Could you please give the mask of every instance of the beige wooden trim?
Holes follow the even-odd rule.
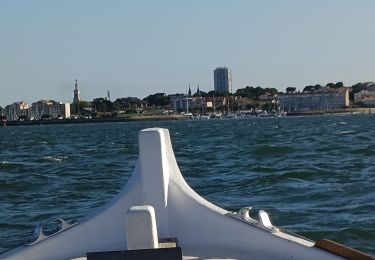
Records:
[[[350,259],[373,260],[375,259],[375,258],[360,251],[347,247],[343,245],[330,240],[324,239],[317,241],[316,242],[314,246],[329,252],[345,258]]]

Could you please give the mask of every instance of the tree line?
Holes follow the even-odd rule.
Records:
[[[85,110],[90,110],[102,113],[111,113],[117,111],[123,111],[126,113],[137,113],[147,107],[149,109],[157,109],[169,106],[171,102],[171,96],[185,96],[185,94],[180,94],[168,95],[165,93],[154,93],[142,99],[135,97],[118,98],[113,102],[104,98],[95,98],[92,102],[80,101],[77,107],[72,104],[71,110],[72,114],[77,113],[79,108],[81,114]],[[213,91],[205,92],[198,89],[194,94],[190,90],[188,96],[195,97],[201,97],[205,98],[209,97],[230,96],[238,96],[257,99],[264,94],[277,95],[278,93],[277,89],[273,88],[252,87],[246,86],[245,88],[239,89],[234,93],[225,93]]]
[[[105,98],[96,98],[91,102],[85,101],[81,101],[77,104],[71,104],[71,114],[83,113],[87,112],[112,113],[116,111],[123,111],[126,113],[138,113],[146,108],[151,109],[157,109],[169,106],[171,102],[171,96],[185,96],[185,94],[168,95],[165,93],[154,93],[142,99],[135,97],[128,97],[118,98],[112,102]],[[299,93],[295,87],[286,87],[285,93],[279,91],[275,88],[264,88],[260,86],[255,87],[251,86],[245,86],[247,87],[237,89],[235,93],[225,93],[213,91],[206,92],[202,91],[198,87],[195,93],[192,93],[189,87],[188,96],[195,97],[201,97],[205,98],[209,97],[228,96],[239,96],[256,100],[258,100],[261,95],[274,95]],[[323,88],[336,89],[344,87],[343,82],[338,82],[336,83],[328,83],[324,86],[318,84],[305,86],[302,91],[305,93],[313,93],[323,89]],[[354,93],[360,92],[362,89],[366,89],[369,83],[358,83],[351,86],[350,99],[352,102],[354,99]],[[4,110],[4,109],[0,107],[0,112]]]
[[[324,86],[320,85],[321,84],[311,85],[305,86],[302,91],[304,93],[312,93],[317,92],[325,88],[328,89],[338,89],[344,87],[344,86],[343,82],[338,82],[336,83],[328,83]],[[373,84],[375,83],[371,82],[360,83],[362,82],[354,84],[350,87],[351,89],[349,93],[349,97],[350,101],[354,101],[354,94],[359,92],[364,89],[367,89],[369,85],[375,85]],[[291,94],[296,93],[296,88],[294,87],[288,87],[287,86],[286,91],[287,94]]]
[[[104,113],[107,113],[117,111],[124,111],[127,113],[136,113],[145,108],[152,109],[156,109],[169,106],[171,102],[171,96],[185,96],[185,94],[180,94],[168,95],[165,93],[154,93],[142,99],[135,97],[131,97],[119,98],[112,102],[110,100],[103,98],[97,98],[90,102],[80,101],[80,108],[91,107],[93,111]],[[263,95],[277,95],[299,93],[295,87],[286,87],[285,92],[280,92],[275,88],[247,86],[243,88],[237,89],[235,93],[225,93],[213,91],[206,92],[199,89],[193,94],[189,88],[188,96],[195,97],[201,97],[205,98],[209,97],[228,96],[239,96],[256,100],[259,100],[259,97]],[[313,93],[325,88],[330,89],[336,89],[344,87],[343,82],[338,82],[336,83],[328,83],[324,86],[318,84],[305,86],[302,91],[305,93]],[[367,87],[367,83],[358,83],[353,85],[350,94],[350,99],[353,100],[354,93],[356,93]],[[74,108],[73,108],[71,113],[75,113]]]
[[[338,82],[336,83],[329,83],[324,86],[320,85],[321,84],[311,85],[305,86],[302,91],[302,92],[307,93],[311,93],[316,92],[324,88],[332,89],[336,89],[344,87],[343,82]],[[286,89],[286,93],[289,94],[295,93],[296,92],[296,88],[294,87],[287,87]]]

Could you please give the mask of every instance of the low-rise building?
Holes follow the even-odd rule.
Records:
[[[62,103],[51,100],[40,100],[42,101],[34,102],[31,107],[29,115],[37,120],[39,120],[43,118],[43,117],[47,117],[51,119],[64,118],[70,118],[70,104],[68,103]]]
[[[187,95],[174,95],[170,96],[171,103],[171,107],[173,111],[177,113],[182,112],[188,112],[190,108],[191,110],[192,101],[192,97],[188,97]]]
[[[328,110],[344,108],[349,106],[349,91],[347,88],[331,89],[327,88],[316,92],[310,93],[300,93],[280,95],[279,100],[281,107],[284,111],[291,112],[297,112],[320,111],[324,111]]]
[[[21,118],[26,117],[26,119],[29,115],[29,106],[27,102],[25,101],[19,101],[21,102],[16,102],[12,104],[5,107],[5,113],[4,113],[6,116],[8,121],[16,121],[20,119]]]
[[[207,97],[206,100],[206,107],[208,108],[212,108],[214,110],[221,110],[226,104],[227,106],[227,98],[224,96],[216,96],[212,97]]]
[[[355,103],[359,103],[362,102],[364,106],[375,106],[374,101],[373,101],[375,98],[375,84],[372,82],[366,82],[368,83],[364,83],[364,88],[360,91],[356,93],[354,93],[354,101]]]
[[[367,96],[362,99],[363,105],[363,106],[368,107],[375,107],[375,96]]]
[[[237,110],[247,110],[251,109],[251,108],[256,106],[256,101],[253,99],[245,97],[235,97],[234,104]]]
[[[275,102],[275,101],[277,98],[277,96],[272,94],[266,94],[268,93],[264,94],[263,94],[258,97],[259,101],[262,103],[271,103]]]
[[[170,96],[171,100],[171,109],[175,112],[185,112],[200,113],[204,113],[208,111],[217,109],[220,110],[227,104],[227,98],[220,96],[203,98],[205,97],[190,97],[186,95],[176,95],[174,96]]]

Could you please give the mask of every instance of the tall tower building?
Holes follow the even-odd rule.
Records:
[[[220,92],[227,93],[227,92],[231,93],[232,91],[232,78],[231,71],[226,67],[219,67],[214,70],[214,89],[216,92]]]
[[[78,85],[77,81],[79,80],[75,80],[75,84],[74,95],[73,103],[76,104],[80,101],[80,91],[78,89]]]
[[[80,91],[78,89],[78,85],[77,81],[79,80],[75,80],[75,87],[74,91],[73,106],[74,110],[72,111],[76,112],[74,113],[80,115],[80,109],[79,105],[80,97]]]

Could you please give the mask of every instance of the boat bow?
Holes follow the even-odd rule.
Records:
[[[49,236],[42,236],[27,245],[23,245],[5,253],[0,258],[11,259],[68,259],[85,256],[89,252],[127,250],[130,243],[127,233],[130,229],[127,225],[135,222],[129,219],[130,215],[137,216],[138,212],[128,214],[133,206],[144,206],[150,212],[154,211],[158,238],[177,238],[185,256],[197,257],[196,259],[301,259],[340,259],[340,257],[314,246],[314,242],[288,234],[273,226],[266,212],[259,211],[259,220],[252,219],[249,214],[250,208],[242,209],[239,214],[227,211],[211,203],[200,196],[186,183],[177,164],[173,150],[168,130],[159,128],[143,129],[139,134],[139,157],[132,175],[128,182],[118,195],[102,208],[96,211],[93,215],[70,226],[65,225],[64,228]],[[149,222],[153,221],[151,215]]]

